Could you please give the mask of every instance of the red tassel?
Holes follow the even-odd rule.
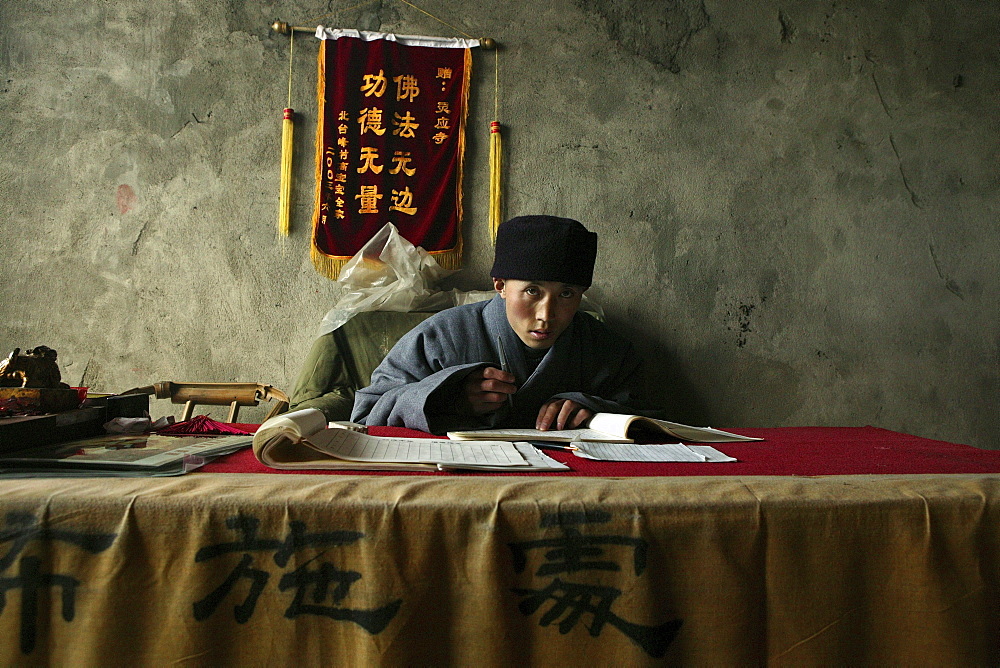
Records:
[[[169,435],[185,435],[189,434],[212,435],[252,435],[252,433],[235,427],[229,424],[216,421],[205,415],[198,415],[188,420],[174,424],[159,430],[155,433]]]

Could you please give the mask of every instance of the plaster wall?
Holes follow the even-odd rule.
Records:
[[[594,295],[603,303],[612,325],[639,343],[657,397],[676,420],[713,426],[872,425],[990,448],[1000,448],[1000,329],[998,211],[1000,4],[973,0],[818,2],[679,0],[423,1],[419,6],[466,33],[498,39],[500,119],[505,128],[506,214],[549,213],[578,218],[601,236]],[[320,318],[332,305],[337,285],[314,272],[309,257],[315,115],[315,40],[296,37],[292,105],[297,109],[293,234],[283,241],[275,236],[281,110],[286,104],[290,40],[269,30],[272,21],[451,36],[456,32],[399,1],[380,0],[321,19],[326,13],[358,4],[311,0],[226,2],[182,0],[12,0],[0,4],[0,341],[1,352],[43,344],[57,349],[65,381],[108,392],[162,380],[267,382],[290,391]],[[494,53],[477,50],[468,137],[464,269],[442,287],[487,288],[491,248],[486,227],[488,127],[494,111]]]

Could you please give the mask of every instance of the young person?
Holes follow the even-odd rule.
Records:
[[[597,236],[575,220],[550,216],[521,216],[503,223],[498,230],[492,274],[496,295],[492,300],[456,307],[435,314],[402,337],[372,374],[370,386],[356,392],[352,420],[363,424],[401,426],[437,434],[456,429],[530,427],[546,430],[576,428],[596,412],[651,413],[637,395],[640,363],[630,344],[590,315],[578,311],[583,294],[591,285],[597,249]]]

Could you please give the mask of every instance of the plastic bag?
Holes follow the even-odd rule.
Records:
[[[441,267],[429,252],[420,247],[416,247],[400,235],[396,227],[389,222],[343,267],[337,282],[341,294],[334,306],[323,318],[319,327],[318,336],[334,331],[358,313],[366,311],[433,311],[492,298],[494,291],[441,291],[433,288],[439,281],[455,272]]]

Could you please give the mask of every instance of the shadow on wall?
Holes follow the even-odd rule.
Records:
[[[644,363],[643,380],[649,391],[648,399],[653,405],[663,409],[663,417],[668,420],[699,426],[711,424],[708,405],[688,376],[679,370],[683,367],[678,358],[660,339],[633,330],[626,335],[639,353]]]

